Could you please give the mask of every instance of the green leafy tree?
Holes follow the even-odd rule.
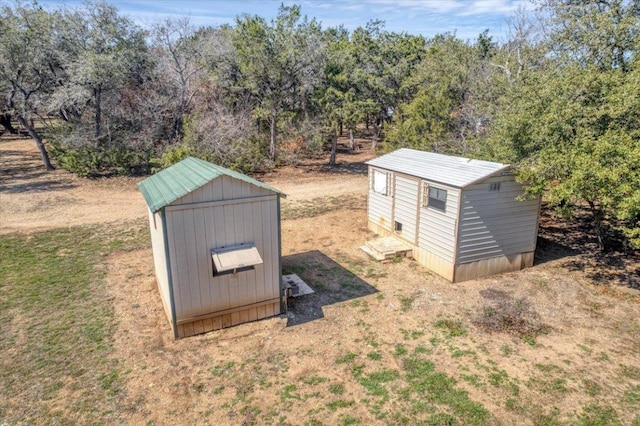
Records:
[[[548,15],[548,41],[552,51],[568,62],[576,62],[583,66],[595,66],[601,71],[612,69],[627,70],[637,53],[638,39],[640,35],[640,2],[636,0],[538,0],[541,10]]]
[[[309,101],[309,96],[315,89],[320,80],[323,63],[323,42],[321,28],[314,20],[309,21],[301,16],[299,5],[289,7],[282,5],[277,16],[270,24],[258,16],[244,15],[237,19],[233,39],[237,57],[238,82],[243,90],[251,96],[255,104],[253,111],[258,120],[267,120],[270,134],[269,159],[276,162],[278,149],[278,131],[280,119],[292,117],[304,110]]]
[[[428,42],[428,48],[425,56],[408,83],[417,87],[417,92],[408,102],[401,104],[395,115],[396,125],[386,143],[388,149],[404,147],[441,152],[451,152],[456,150],[453,144],[459,110],[469,90],[470,71],[476,58],[474,48],[451,34],[436,36]]]
[[[634,246],[640,247],[640,226],[637,201],[640,197],[640,136],[637,123],[640,102],[637,96],[628,94],[640,90],[638,70],[628,73],[621,70],[600,71],[596,65],[586,68],[577,65],[530,75],[519,89],[512,92],[508,103],[512,108],[503,108],[496,122],[495,132],[492,137],[493,157],[499,160],[520,164],[519,179],[525,182],[528,193],[545,196],[549,203],[567,216],[571,215],[577,206],[586,204],[591,212],[600,247],[604,249],[608,248],[608,227],[619,228]]]

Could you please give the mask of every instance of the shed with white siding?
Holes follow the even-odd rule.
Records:
[[[161,298],[176,339],[281,314],[284,310],[284,296],[281,277],[280,200],[281,192],[265,184],[240,173],[197,159],[190,157],[142,181],[138,184],[148,206],[155,271]]]
[[[459,282],[532,266],[536,244],[540,203],[540,198],[519,200],[524,193],[522,185],[516,182],[509,165],[445,155],[403,148],[369,161],[368,228],[381,235],[395,235],[413,246],[413,255],[417,261],[450,281]]]

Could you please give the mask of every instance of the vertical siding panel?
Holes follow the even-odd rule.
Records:
[[[263,209],[263,205],[266,202],[254,202],[252,205],[252,209],[254,213],[254,234],[255,244],[259,252],[263,259],[263,264],[256,266],[255,272],[256,300],[261,301],[266,299],[265,277],[266,273],[265,245],[264,234],[264,229],[265,223]],[[265,317],[266,313],[265,307],[258,307],[258,316]]]
[[[184,299],[189,301],[189,316],[200,313],[202,309],[201,302],[199,277],[198,268],[198,256],[196,236],[195,235],[196,231],[194,221],[194,210],[190,209],[180,211],[183,222],[185,257],[184,257],[186,272],[184,276],[187,282],[183,284],[183,288],[187,288],[189,297]]]
[[[211,200],[214,201],[219,201],[223,199],[223,180],[222,178],[218,178],[210,183],[210,187],[212,196]]]
[[[248,203],[242,205],[245,211],[245,221],[246,230],[245,238],[246,242],[252,242],[255,244],[255,238],[254,215],[253,211],[254,203]],[[255,267],[254,269],[246,272],[247,276],[247,283],[248,303],[255,303],[257,300],[257,293],[256,284],[257,286],[256,272]],[[248,320],[252,321],[257,319],[256,309],[254,308],[249,310],[248,315]]]
[[[176,313],[176,320],[182,317],[184,312],[183,305],[183,295],[182,286],[183,278],[181,274],[183,269],[180,258],[182,254],[179,248],[180,241],[184,239],[182,228],[182,222],[181,217],[174,212],[167,212],[166,216],[167,224],[167,232],[169,240],[170,256],[172,277],[173,283],[174,301]]]
[[[208,272],[209,272],[211,261],[210,262],[209,250],[206,237],[207,225],[205,218],[205,213],[206,209],[200,208],[193,210],[194,226],[196,250],[196,259],[198,275],[199,289],[200,305],[201,313],[207,313],[212,306],[211,293],[211,285]]]
[[[246,214],[245,206],[248,204],[237,204],[233,206],[236,244],[241,244],[246,242],[245,233],[246,219],[245,212]],[[236,304],[240,306],[250,303],[248,294],[249,274],[246,272],[237,273],[238,289],[238,297]],[[240,322],[248,322],[248,313],[244,310],[239,312]],[[238,185],[238,189],[243,192],[242,185]]]
[[[389,231],[393,231],[392,216],[392,209],[393,199],[392,197],[376,193],[371,187],[371,183],[373,174],[376,169],[370,167],[368,168],[369,174],[369,179],[368,208],[368,219],[373,224]],[[385,173],[385,170],[378,170]],[[391,188],[388,192],[391,193]]]
[[[213,207],[214,215],[214,224],[216,232],[215,235],[215,247],[218,248],[226,245],[226,241],[227,235],[225,229],[225,223],[224,206],[219,206],[217,207]],[[223,275],[216,278],[218,284],[220,309],[223,310],[231,307],[230,304],[230,284],[228,275]]]
[[[179,203],[173,203],[176,204],[188,204],[193,202],[193,198],[192,194],[194,193],[189,193],[180,198]]]
[[[207,279],[209,290],[209,294],[208,298],[211,311],[215,311],[220,305],[219,287],[220,287],[219,279],[217,277],[213,277],[213,269],[211,257],[211,249],[216,247],[214,215],[214,207],[209,207],[204,209],[203,208],[204,224],[205,244],[207,252],[206,253]]]
[[[222,206],[224,221],[225,242],[224,246],[231,246],[237,244],[236,225],[235,210],[233,205]],[[238,276],[233,274],[228,274],[223,276],[227,278],[229,298],[229,302],[228,307],[232,307],[236,306],[239,298],[239,293],[238,289],[239,283]],[[226,198],[227,192],[232,193],[233,189],[227,181],[224,189]],[[239,321],[239,313],[231,313],[232,322]]]
[[[201,187],[192,192],[191,193],[191,199],[192,203],[198,203],[203,201],[203,187]]]
[[[398,233],[400,236],[413,244],[416,238],[415,232],[416,228],[417,217],[416,217],[419,180],[396,174],[394,190],[395,203],[393,212],[394,216],[394,222],[402,223],[402,232]],[[396,225],[391,224],[392,228]]]
[[[429,185],[438,188],[443,189],[447,191],[447,199],[444,212],[428,207],[420,207],[419,246],[429,253],[440,258],[449,263],[454,263],[455,241],[460,192],[459,189],[436,183],[425,181]]]
[[[165,251],[162,216],[159,212],[154,213],[148,210],[150,227],[150,234],[152,243],[154,263],[157,284],[159,288],[165,313],[171,322],[171,301],[170,290],[168,281],[167,258],[167,254]]]
[[[264,275],[265,295],[266,299],[278,297],[274,294],[273,285],[274,268],[272,254],[272,241],[274,238],[274,232],[272,228],[271,215],[272,217],[272,204],[268,201],[262,202],[263,232],[263,238],[264,250],[263,259],[265,267]]]
[[[269,206],[270,218],[271,223],[270,228],[271,243],[270,258],[269,262],[272,266],[272,270],[270,282],[274,298],[279,298],[280,294],[280,288],[281,284],[279,281],[279,274],[278,265],[279,261],[278,257],[279,253],[278,223],[277,208],[277,200],[268,201]],[[274,315],[278,313],[275,311]]]

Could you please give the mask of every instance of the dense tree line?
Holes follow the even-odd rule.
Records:
[[[80,9],[46,10],[36,3],[3,5],[0,23],[0,86],[4,103],[0,123],[10,132],[24,131],[34,138],[46,168],[53,168],[48,154],[55,156],[58,165],[81,174],[148,172],[153,165],[164,166],[191,154],[244,171],[252,171],[330,150],[330,163],[336,163],[337,137],[347,134],[354,150],[356,133],[365,134],[374,149],[388,150],[407,147],[513,163],[530,194],[543,195],[558,211],[570,216],[577,205],[590,209],[602,248],[612,233],[620,233],[632,247],[640,247],[640,40],[640,0],[534,0],[535,12],[518,11],[509,21],[509,39],[497,44],[487,30],[470,42],[448,32],[431,38],[385,31],[383,22],[373,21],[350,32],[341,27],[324,29],[318,21],[304,17],[299,6],[282,6],[273,21],[250,15],[237,16],[235,25],[195,29],[185,20],[167,20],[143,30],[106,3],[87,3]]]

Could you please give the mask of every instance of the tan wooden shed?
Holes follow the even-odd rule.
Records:
[[[368,228],[381,235],[394,235],[412,246],[414,259],[450,281],[459,282],[503,272],[515,271],[533,265],[537,236],[540,198],[521,200],[524,188],[515,179],[510,165],[408,149],[400,149],[367,162],[369,177],[368,208]]]
[[[281,276],[280,196],[285,196],[280,191],[245,175],[198,159],[190,157],[142,181],[138,184],[148,206],[155,271],[161,298],[175,338],[186,337],[284,313],[284,295]]]

